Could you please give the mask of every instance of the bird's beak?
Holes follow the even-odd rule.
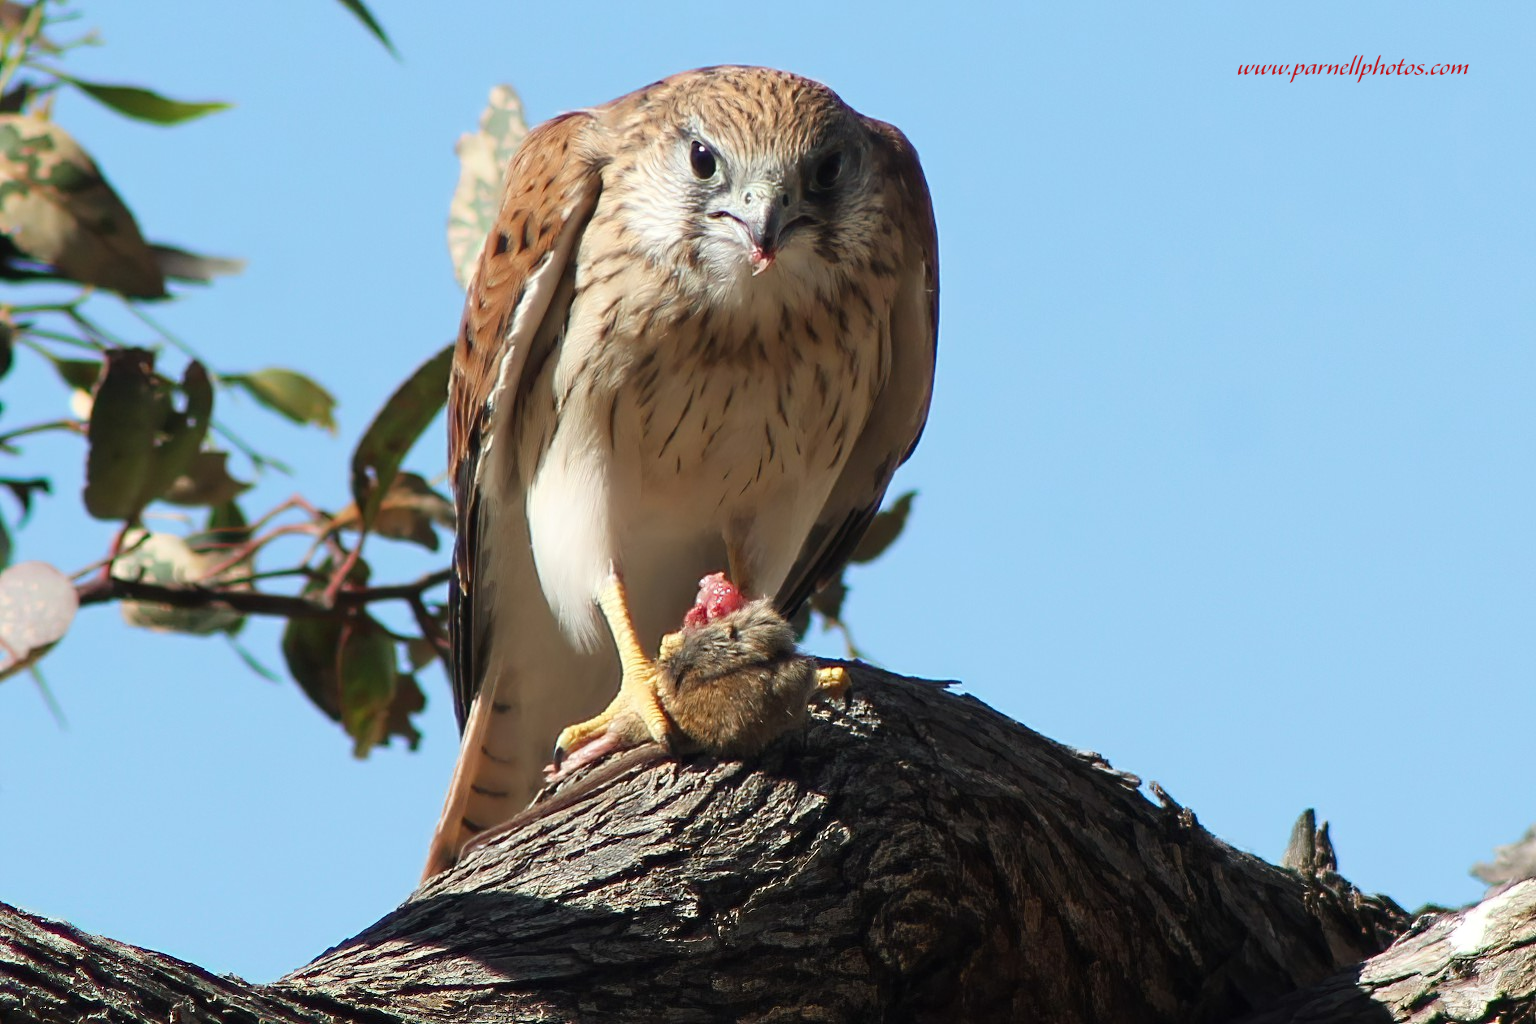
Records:
[[[744,189],[731,215],[745,230],[753,276],[760,274],[771,266],[781,245],[787,209],[783,187],[765,183],[758,183]]]

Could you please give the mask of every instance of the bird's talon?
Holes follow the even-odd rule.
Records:
[[[658,695],[659,673],[654,664],[642,656],[627,661],[619,692],[607,708],[593,718],[567,727],[559,734],[555,749],[555,775],[560,776],[597,760],[613,750],[634,746],[652,740],[670,749],[673,728]]]

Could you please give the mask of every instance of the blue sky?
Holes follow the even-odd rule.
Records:
[[[826,4],[465,4],[446,7],[373,0],[405,59],[396,64],[333,2],[291,10],[147,1],[86,6],[108,45],[71,59],[77,74],[237,104],[233,111],[171,131],[121,121],[74,97],[56,115],[92,151],[153,238],[248,259],[248,272],[156,312],[222,370],[288,365],[316,375],[340,397],[338,438],[290,427],[244,407],[227,418],[294,462],[297,479],[267,479],[250,508],[302,491],[335,508],[344,503],[350,446],[390,388],[453,332],[460,302],[443,241],[457,135],[471,128],[493,83],[514,83],[534,120],[607,99],[677,69],[722,62],[774,64],[827,81],[857,108],[902,126],[923,156],[940,223],[943,297],[938,385],[926,439],[895,485],[921,491],[906,535],[883,561],[853,575],[848,612],[861,645],[892,670],[956,680],[1007,715],[1165,786],[1221,838],[1273,860],[1303,807],[1331,820],[1344,874],[1409,906],[1476,898],[1467,868],[1536,820],[1528,759],[1536,707],[1536,227],[1532,197],[1535,8],[1527,4]],[[371,923],[412,889],[456,750],[444,680],[430,676],[421,750],[382,750],[363,763],[292,686],[258,679],[220,642],[137,633],[96,607],[44,664],[68,726],[58,726],[25,676],[0,684],[0,899],[211,967],[266,981]],[[79,448],[39,442],[28,457],[60,482],[21,537],[18,555],[78,569],[106,549],[108,530],[78,514]],[[1465,77],[1240,78],[1239,64],[1338,62],[1468,63]],[[22,356],[1,387],[7,424],[60,415],[65,394]],[[275,664],[277,628],[253,623],[244,639]],[[430,475],[443,465],[440,426],[413,458]],[[431,564],[401,554],[398,575]]]

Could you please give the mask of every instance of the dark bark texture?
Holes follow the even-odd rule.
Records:
[[[1136,780],[1097,757],[1060,746],[941,686],[854,667],[851,702],[819,710],[805,733],[782,740],[754,763],[670,759],[653,747],[629,752],[579,776],[483,843],[378,923],[271,986],[253,986],[20,913],[0,914],[0,1021],[543,1021],[984,1021],[1139,1022],[1264,1021],[1512,1020],[1536,990],[1536,882],[1519,885],[1484,910],[1420,921],[1393,950],[1369,962],[1409,926],[1395,903],[1363,895],[1334,873],[1325,834],[1306,826],[1281,869],[1224,845],[1155,785],[1149,802]],[[1432,1002],[1439,1016],[1414,1015]]]
[[[1299,1024],[1322,1021],[1334,1024],[1473,1022],[1528,1024],[1536,1020],[1536,881],[1526,880],[1512,884],[1467,912],[1423,915],[1389,950],[1316,986],[1294,994],[1245,1020],[1242,1024]]]

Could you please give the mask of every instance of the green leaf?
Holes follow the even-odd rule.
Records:
[[[210,508],[204,530],[187,535],[186,541],[189,547],[198,553],[219,553],[220,560],[225,560],[232,549],[249,541],[251,537],[251,531],[243,511],[234,499]]]
[[[231,634],[227,634],[226,639],[230,646],[247,666],[254,672],[271,682],[277,683],[282,681],[279,675],[257,657]]]
[[[337,620],[316,618],[295,618],[288,621],[282,637],[281,648],[289,673],[315,705],[329,718],[340,722],[340,702],[336,679],[337,653],[341,646],[342,624]]]
[[[386,495],[393,485],[405,456],[445,403],[453,346],[449,345],[419,367],[391,396],[366,430],[353,455],[351,485],[354,501],[360,512],[363,533],[371,528]]]
[[[208,431],[213,403],[213,391],[209,376],[200,362],[192,360],[184,372],[181,389],[186,399],[185,411],[169,411],[159,431],[153,463],[140,491],[140,503],[146,504],[163,496],[190,468]]]
[[[340,0],[343,6],[355,15],[364,25],[382,44],[391,55],[399,59],[399,55],[394,46],[386,34],[382,26],[363,3],[359,0]]]
[[[916,491],[909,491],[901,496],[889,507],[877,514],[851,554],[850,561],[854,563],[867,563],[881,556],[900,535],[906,523]]]
[[[146,533],[133,529],[125,538],[125,552],[114,559],[110,571],[114,578],[170,586],[198,583],[216,588],[250,590],[249,584],[223,584],[218,577],[210,578],[209,570],[226,560],[226,551],[203,552],[195,549],[191,539],[165,533]],[[243,623],[243,614],[226,608],[179,607],[149,601],[125,600],[120,605],[125,623],[138,628],[197,635],[237,631]],[[225,576],[243,576],[245,569],[236,567],[226,571]]]
[[[154,242],[150,247],[156,258],[161,271],[167,278],[201,284],[209,283],[216,277],[236,274],[244,271],[245,261],[238,259],[209,256],[192,252],[182,248]]]
[[[88,446],[84,500],[88,513],[99,519],[134,520],[145,506],[163,495],[191,466],[210,425],[213,398],[212,386],[206,370],[195,360],[187,365],[180,388],[185,398],[185,409],[177,410],[171,400],[173,385],[154,370],[155,354],[145,349],[112,349],[105,354],[105,368],[95,389],[87,432]]]
[[[186,507],[222,507],[251,487],[251,483],[236,479],[229,472],[227,466],[228,453],[222,451],[204,450],[196,453],[183,472],[160,497],[168,503]]]
[[[0,486],[10,491],[21,507],[21,515],[18,525],[25,526],[32,509],[32,499],[35,492],[51,495],[51,481],[46,478],[0,478]]]
[[[842,609],[848,590],[841,574],[810,597],[809,605],[812,610],[820,615],[830,624],[841,624]]]
[[[226,543],[237,543],[248,539],[251,533],[247,517],[236,501],[230,500],[210,509],[207,524],[207,531],[210,535],[220,538]]]
[[[415,637],[406,643],[405,647],[407,658],[413,671],[418,671],[439,661],[439,653],[437,645],[432,641],[424,637]]]
[[[402,674],[398,679],[392,700],[385,716],[384,733],[380,743],[384,743],[394,736],[402,736],[412,751],[418,749],[421,733],[415,727],[410,717],[426,708],[426,699],[414,675]]]
[[[243,388],[260,403],[300,425],[314,424],[332,433],[337,429],[333,416],[336,401],[333,396],[313,380],[294,371],[278,368],[270,368],[250,374],[225,375],[222,379],[225,383]]]
[[[15,329],[9,321],[0,320],[0,378],[4,377],[9,371],[12,365],[14,352],[13,347],[13,341]]]
[[[171,408],[164,380],[154,372],[154,353],[143,349],[115,349],[105,354],[105,368],[96,387],[87,434],[88,446],[84,503],[89,515],[101,520],[126,520],[134,518],[144,506],[141,497],[144,482],[154,463],[156,437]]]
[[[344,621],[320,618],[290,619],[283,634],[282,650],[289,672],[313,702],[326,716],[341,723],[353,740],[353,755],[365,758],[373,747],[387,743],[392,736],[402,736],[414,750],[421,737],[410,718],[425,706],[425,699],[414,677],[398,670],[395,640],[374,619],[362,614]]]
[[[57,725],[61,728],[67,728],[68,724],[61,707],[35,661],[29,668],[29,672],[39,690],[40,695]]]
[[[51,361],[63,382],[72,389],[89,392],[95,385],[103,370],[103,362],[96,360],[85,360],[50,357]]]
[[[186,102],[174,100],[144,88],[134,86],[112,85],[91,82],[60,74],[62,80],[77,88],[106,107],[126,116],[155,124],[168,125],[182,123],[230,108],[231,104],[223,102]]]
[[[451,531],[454,527],[454,509],[451,501],[431,488],[427,481],[418,474],[410,472],[399,472],[385,493],[372,524],[372,531],[382,537],[415,543],[432,551],[438,550],[439,542],[435,526]],[[355,504],[337,515],[333,523],[340,528],[355,528],[359,525]]]
[[[339,686],[342,724],[354,741],[353,754],[360,759],[366,757],[372,748],[385,742],[391,705],[394,701],[399,676],[394,641],[371,618],[361,616],[346,629],[338,660]]]
[[[813,613],[820,618],[824,630],[836,630],[842,634],[848,658],[864,659],[865,655],[856,644],[852,632],[842,617],[848,591],[843,572],[839,572],[838,576],[812,595],[806,605],[801,608],[790,622],[796,631],[797,638],[803,639],[809,628]]]
[[[27,105],[28,101],[34,94],[34,87],[32,83],[24,80],[18,82],[13,86],[0,95],[0,113],[20,113]]]
[[[0,231],[15,248],[45,269],[46,274],[109,289],[133,298],[165,298],[165,280],[157,257],[144,240],[132,214],[79,143],[56,123],[34,116],[0,114]]]

